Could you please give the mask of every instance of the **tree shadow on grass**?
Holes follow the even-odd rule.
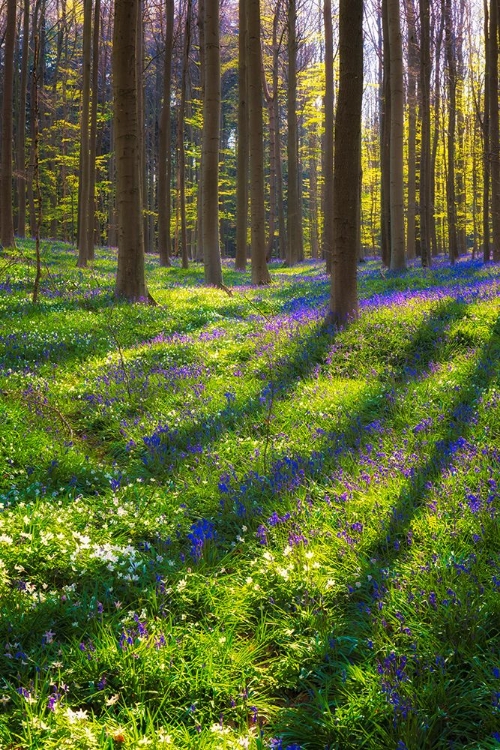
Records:
[[[370,560],[377,558],[377,565],[389,573],[408,550],[408,533],[413,520],[425,506],[430,494],[444,472],[452,468],[458,452],[468,445],[467,438],[473,428],[474,404],[481,393],[485,392],[498,374],[498,364],[500,352],[500,317],[494,326],[492,335],[483,348],[472,373],[465,383],[458,388],[441,422],[440,436],[404,483],[377,539],[359,555],[357,577],[345,582],[349,593],[349,601],[343,612],[343,629],[352,642],[360,634],[369,639],[378,620],[366,614],[368,608],[366,592],[356,586],[358,581],[364,581],[375,572]],[[404,703],[395,674],[398,665],[397,661],[383,667],[388,672],[381,677],[381,691],[390,686],[386,701],[394,708],[394,714],[386,716],[386,727],[382,717],[372,717],[361,724],[353,724],[352,734],[340,733],[336,730],[335,710],[342,705],[343,695],[340,663],[330,666],[323,661],[311,667],[311,674],[318,675],[296,689],[298,694],[306,690],[311,698],[303,707],[298,704],[292,693],[287,696],[289,706],[282,711],[278,721],[278,729],[289,739],[308,736],[318,738],[307,743],[307,747],[323,748],[358,747],[382,747],[385,737],[393,743],[397,721],[404,726],[409,712],[409,731],[415,743],[411,748],[430,747],[462,747],[470,743],[490,741],[491,729],[483,725],[479,714],[472,719],[467,707],[466,699],[453,708],[451,699],[447,712],[434,710],[434,716],[421,716],[421,723],[415,722],[414,713]],[[338,660],[347,666],[353,659],[347,654],[339,654]],[[467,673],[468,668],[465,662],[458,670]],[[375,734],[370,738],[370,731],[379,732],[376,739]],[[481,657],[481,649],[477,648],[477,657]],[[376,596],[371,605],[376,606]],[[403,675],[402,680],[411,678]],[[426,728],[427,719],[431,726]]]

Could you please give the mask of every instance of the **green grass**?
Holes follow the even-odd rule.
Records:
[[[45,244],[41,302],[31,305],[33,245],[23,241],[13,259],[0,261],[0,748],[255,748],[349,749],[494,748],[500,746],[500,538],[498,530],[500,466],[500,268],[469,261],[383,276],[375,260],[360,269],[361,318],[341,332],[324,326],[329,284],[320,265],[306,262],[294,270],[272,265],[273,284],[265,289],[251,287],[249,276],[225,267],[225,279],[234,296],[202,285],[202,269],[159,268],[155,257],[147,257],[148,285],[159,306],[130,305],[112,300],[116,256],[102,249],[92,269],[79,271],[71,247]]]

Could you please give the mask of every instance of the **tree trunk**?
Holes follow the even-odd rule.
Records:
[[[89,178],[88,211],[89,217],[88,221],[87,256],[90,261],[94,261],[95,235],[96,197],[95,193],[96,179],[97,135],[98,87],[99,52],[100,32],[100,12],[101,0],[95,0],[94,15],[93,43],[92,58],[92,99],[90,117],[89,164]]]
[[[359,231],[359,183],[361,167],[361,121],[363,86],[363,0],[339,0],[339,52],[340,56],[339,87],[335,129],[334,181],[334,248],[332,272],[330,318],[336,325],[343,325],[358,314],[357,281],[357,255]]]
[[[455,39],[451,0],[443,0],[442,12],[444,16],[448,88],[448,122],[447,145],[447,172],[446,186],[448,229],[449,258],[451,263],[454,264],[458,256],[457,219],[456,206],[456,183],[455,168],[456,152],[455,148],[456,132],[456,99],[457,79]]]
[[[115,292],[118,297],[123,297],[130,301],[146,301],[148,296],[145,280],[144,263],[144,245],[141,188],[140,152],[141,144],[140,129],[142,125],[138,116],[138,88],[136,56],[137,50],[138,0],[116,0],[115,7],[113,41],[113,74],[116,174],[116,193],[118,232],[118,265]]]
[[[90,193],[90,141],[89,126],[91,81],[92,15],[92,0],[84,0],[83,7],[84,18],[83,33],[83,55],[82,66],[83,70],[82,83],[82,102],[80,128],[80,163],[79,172],[80,178],[78,194],[78,257],[77,266],[81,268],[86,267],[89,259],[89,252],[88,243],[90,231],[90,217],[88,212]]]
[[[21,63],[21,75],[19,97],[18,132],[17,135],[17,182],[18,202],[17,233],[19,237],[24,238],[26,230],[26,110],[28,71],[29,45],[29,0],[24,0]]]
[[[219,160],[221,87],[220,64],[219,15],[219,0],[204,0],[204,32],[205,38],[204,61],[204,95],[202,149],[202,229],[205,278],[206,283],[217,286],[222,286],[222,270],[220,254],[219,223]]]
[[[489,65],[490,61],[489,48],[489,17],[488,0],[484,0],[484,16],[485,64],[484,101],[484,114],[482,126],[483,136],[483,213],[482,217],[483,231],[483,258],[484,262],[489,262],[491,257],[490,236],[490,217],[489,208],[490,186],[490,140],[489,136],[490,118],[490,82]]]
[[[498,7],[497,0],[491,0],[490,9],[489,58],[490,139],[491,169],[491,205],[492,227],[492,255],[495,262],[500,261],[500,153],[499,102],[498,87],[499,83],[498,68]]]
[[[191,36],[191,20],[192,4],[191,0],[187,0],[183,56],[181,80],[181,96],[178,114],[177,143],[177,163],[178,205],[180,210],[181,230],[181,246],[182,268],[187,270],[188,266],[188,249],[186,215],[185,178],[185,155],[184,134],[187,82]]]
[[[390,70],[390,55],[387,0],[382,0],[381,7],[381,17],[379,21],[379,44],[382,57],[382,69],[381,94],[380,110],[381,162],[381,256],[383,265],[388,268],[390,264],[391,254],[391,222],[390,201],[391,181],[390,177],[391,111]]]
[[[236,247],[235,270],[242,271],[246,270],[247,255],[248,199],[248,112],[247,48],[248,42],[246,7],[246,0],[239,0],[238,66],[238,133],[236,205]]]
[[[430,267],[432,262],[431,247],[431,223],[432,219],[431,192],[431,135],[430,92],[431,69],[430,50],[430,15],[429,0],[419,0],[421,35],[420,77],[421,87],[421,146],[420,169],[420,230],[421,258],[423,267]]]
[[[15,247],[13,212],[12,191],[13,166],[12,159],[13,113],[14,52],[15,48],[16,26],[16,0],[7,0],[7,11],[4,56],[2,117],[2,157],[0,177],[0,241],[3,247]]]
[[[406,14],[408,38],[408,89],[407,93],[408,111],[408,191],[406,249],[408,259],[414,259],[416,255],[416,169],[417,154],[416,150],[417,130],[417,109],[418,105],[417,88],[419,56],[414,4],[413,0],[406,0]]]
[[[404,193],[403,168],[404,138],[404,97],[402,45],[399,0],[388,0],[387,4],[390,58],[390,85],[391,107],[390,136],[390,218],[391,255],[390,266],[391,270],[400,271],[405,269]]]
[[[334,151],[334,77],[333,32],[331,0],[324,0],[325,58],[325,85],[324,108],[324,124],[325,128],[324,137],[323,172],[323,247],[322,252],[326,262],[327,272],[331,273],[333,248],[333,175]]]
[[[165,0],[166,23],[163,96],[163,105],[160,118],[159,129],[158,202],[158,238],[160,261],[160,266],[167,267],[171,265],[170,256],[171,243],[170,234],[171,210],[171,199],[170,195],[171,181],[171,85],[172,63],[174,11],[174,0]]]
[[[302,216],[299,185],[298,132],[297,113],[297,44],[296,27],[297,11],[296,0],[289,0],[288,9],[288,79],[287,92],[288,106],[287,113],[288,129],[287,148],[288,170],[287,232],[288,242],[287,262],[289,266],[295,265],[303,256],[303,237]]]
[[[247,0],[248,58],[249,127],[250,191],[251,218],[250,216],[251,237],[252,283],[259,285],[271,283],[266,260],[265,214],[264,193],[264,157],[262,103],[260,24],[260,7],[259,0]]]

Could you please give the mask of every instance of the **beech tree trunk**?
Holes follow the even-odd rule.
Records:
[[[250,190],[250,208],[252,279],[252,284],[261,285],[270,283],[270,277],[267,265],[266,255],[264,184],[264,156],[263,133],[261,64],[260,23],[260,5],[259,0],[247,0],[248,56],[249,135],[249,148],[250,170],[249,174]]]
[[[430,100],[431,64],[430,55],[430,15],[429,0],[419,0],[421,36],[420,77],[421,131],[420,178],[420,228],[421,258],[423,267],[430,267],[432,262],[431,245],[431,223],[432,219],[431,190],[431,123]]]
[[[453,265],[458,256],[456,197],[456,180],[455,171],[456,151],[455,147],[456,133],[456,101],[457,77],[455,39],[452,12],[451,0],[443,0],[442,12],[444,13],[448,92],[448,122],[447,145],[447,173],[446,188],[447,204],[449,259]]]
[[[83,29],[83,56],[82,65],[83,69],[82,84],[82,102],[80,128],[80,163],[79,172],[80,178],[78,194],[78,237],[77,241],[78,251],[77,266],[81,268],[86,267],[89,259],[89,246],[90,224],[89,208],[90,196],[90,135],[89,130],[92,56],[91,57],[92,39],[92,0],[84,0],[83,7],[84,18]]]
[[[340,56],[339,83],[335,129],[334,182],[334,246],[331,289],[330,318],[336,325],[343,325],[358,314],[357,275],[359,224],[359,185],[361,169],[361,121],[363,86],[363,0],[339,0],[339,52]]]
[[[402,43],[399,0],[388,0],[387,4],[390,58],[390,85],[391,107],[390,134],[390,218],[391,255],[390,266],[391,270],[400,271],[405,269],[404,192],[403,169],[404,137],[404,95]]]
[[[483,213],[482,217],[483,233],[483,258],[484,262],[489,262],[491,257],[490,236],[490,218],[489,209],[490,187],[490,140],[489,136],[490,120],[490,100],[489,59],[489,15],[488,0],[484,0],[484,28],[485,50],[485,71],[484,94],[484,113],[482,125],[483,137]]]
[[[158,240],[160,260],[160,266],[167,267],[171,264],[170,258],[171,244],[170,230],[171,216],[171,198],[170,194],[171,182],[171,92],[174,10],[174,0],[165,0],[166,25],[163,94],[163,103],[159,126],[158,202]]]
[[[249,157],[248,150],[248,91],[247,68],[247,50],[248,42],[246,0],[239,0],[238,68],[238,124],[236,208],[236,246],[235,269],[241,271],[246,270],[247,254],[248,206],[248,161]]]
[[[322,253],[326,263],[327,272],[331,273],[333,248],[333,175],[334,153],[334,79],[333,32],[331,0],[324,0],[325,58],[325,85],[324,108],[324,123],[325,127],[324,138],[323,171],[323,244]]]
[[[12,159],[13,117],[13,91],[14,69],[14,56],[16,29],[16,0],[8,0],[4,51],[3,91],[2,114],[2,141],[0,183],[0,243],[6,248],[15,247],[12,192],[13,165]]]
[[[222,270],[220,252],[219,223],[219,161],[221,88],[220,65],[219,15],[219,0],[204,0],[204,93],[202,149],[202,230],[205,277],[206,284],[222,286]]]
[[[287,91],[288,107],[287,112],[288,134],[287,142],[288,176],[287,225],[288,248],[287,257],[287,264],[291,266],[303,258],[303,236],[302,215],[299,186],[298,130],[297,117],[297,47],[296,24],[297,11],[296,0],[289,0],[288,9],[288,78]]]
[[[24,0],[23,13],[23,21],[21,61],[21,73],[19,97],[18,129],[17,134],[17,188],[18,200],[17,233],[19,237],[24,238],[26,230],[26,110],[27,87],[28,77],[29,39],[29,0]]]
[[[489,41],[489,92],[490,114],[490,143],[491,165],[490,171],[491,177],[491,206],[492,228],[492,255],[495,262],[500,260],[500,149],[499,102],[498,87],[499,83],[498,66],[498,5],[497,0],[491,0],[489,18],[490,22]]]
[[[144,260],[144,244],[140,158],[141,138],[140,129],[143,125],[138,116],[138,88],[136,55],[137,51],[138,0],[115,0],[113,48],[114,135],[116,159],[116,189],[118,248],[118,265],[115,292],[118,297],[123,297],[130,301],[147,301],[148,295],[145,281]]]
[[[406,0],[406,10],[408,54],[408,87],[407,91],[408,113],[408,180],[407,213],[406,251],[408,259],[414,259],[416,255],[416,170],[417,152],[416,148],[417,134],[417,115],[418,107],[417,88],[419,56],[414,4],[413,0]]]

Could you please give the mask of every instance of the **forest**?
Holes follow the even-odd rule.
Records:
[[[500,0],[0,0],[0,750],[164,750],[494,750],[500,746],[500,151],[499,82]]]

